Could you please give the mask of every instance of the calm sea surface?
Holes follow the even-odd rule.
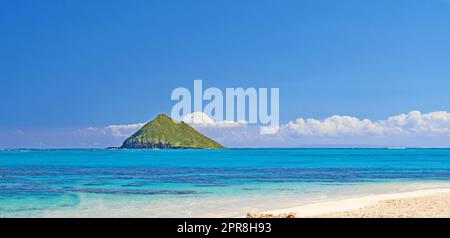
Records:
[[[448,187],[450,180],[450,149],[417,149],[399,150],[377,149],[239,149],[217,150],[84,150],[0,150],[0,214],[4,217],[194,217],[202,216],[219,217],[241,216],[248,212],[255,212],[299,205],[310,202],[375,193],[403,191],[437,186]]]

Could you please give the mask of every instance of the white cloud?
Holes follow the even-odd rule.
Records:
[[[183,119],[184,122],[197,127],[219,127],[217,128],[226,127],[235,127],[246,126],[248,122],[244,121],[239,122],[231,121],[216,121],[211,118],[206,114],[202,112],[195,112],[185,116]]]
[[[262,135],[266,135],[277,134],[279,132],[280,128],[280,126],[261,126],[260,129],[260,134]]]
[[[111,135],[115,137],[125,137],[129,136],[146,124],[144,123],[137,123],[133,124],[115,125],[111,125],[104,127],[100,128],[94,127],[86,128],[90,132],[94,132],[101,133],[107,135]]]
[[[284,126],[284,132],[292,132],[306,136],[351,136],[374,135],[410,135],[414,134],[423,135],[450,135],[450,113],[445,111],[441,111],[424,114],[418,111],[411,111],[411,112],[390,117],[384,120],[372,121],[368,119],[359,119],[355,117],[335,115],[323,120],[311,119],[305,119],[301,118],[290,122]]]
[[[183,121],[195,127],[202,128],[215,128],[219,129],[222,128],[226,128],[246,126],[247,122],[222,121],[215,121],[202,112],[195,112],[190,114],[183,118]],[[79,132],[92,134],[91,133],[120,138],[129,136],[146,124],[144,123],[136,123],[134,124],[118,124],[110,125],[103,127],[90,127],[83,131]]]

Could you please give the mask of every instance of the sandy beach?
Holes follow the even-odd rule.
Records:
[[[415,191],[389,194],[372,195],[368,196],[332,201],[323,202],[290,208],[264,212],[265,216],[283,217],[283,214],[294,214],[298,218],[450,218],[450,188],[436,188],[434,189],[427,189]]]

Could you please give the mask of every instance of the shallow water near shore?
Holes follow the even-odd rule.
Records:
[[[377,149],[240,149],[218,150],[108,150],[84,149],[81,150],[0,150],[0,214],[5,217],[230,217],[243,216],[247,212],[258,212],[294,206],[331,199],[441,187],[450,187],[450,149],[415,149],[399,150]]]

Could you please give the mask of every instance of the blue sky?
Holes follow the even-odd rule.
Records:
[[[334,115],[348,115],[361,119],[368,118],[373,121],[384,120],[392,116],[417,110],[425,113],[450,110],[450,2],[443,0],[421,0],[261,1],[46,1],[0,0],[0,147],[101,147],[115,144],[123,139],[99,135],[81,136],[77,133],[85,129],[146,122],[161,112],[169,113],[174,103],[170,99],[170,92],[177,87],[192,87],[193,79],[202,79],[205,87],[280,87],[280,119],[284,125],[299,118],[311,118],[322,120]],[[391,142],[413,146],[410,138]],[[316,144],[339,143],[337,138],[333,141],[325,140]],[[367,138],[367,144],[378,144]]]

